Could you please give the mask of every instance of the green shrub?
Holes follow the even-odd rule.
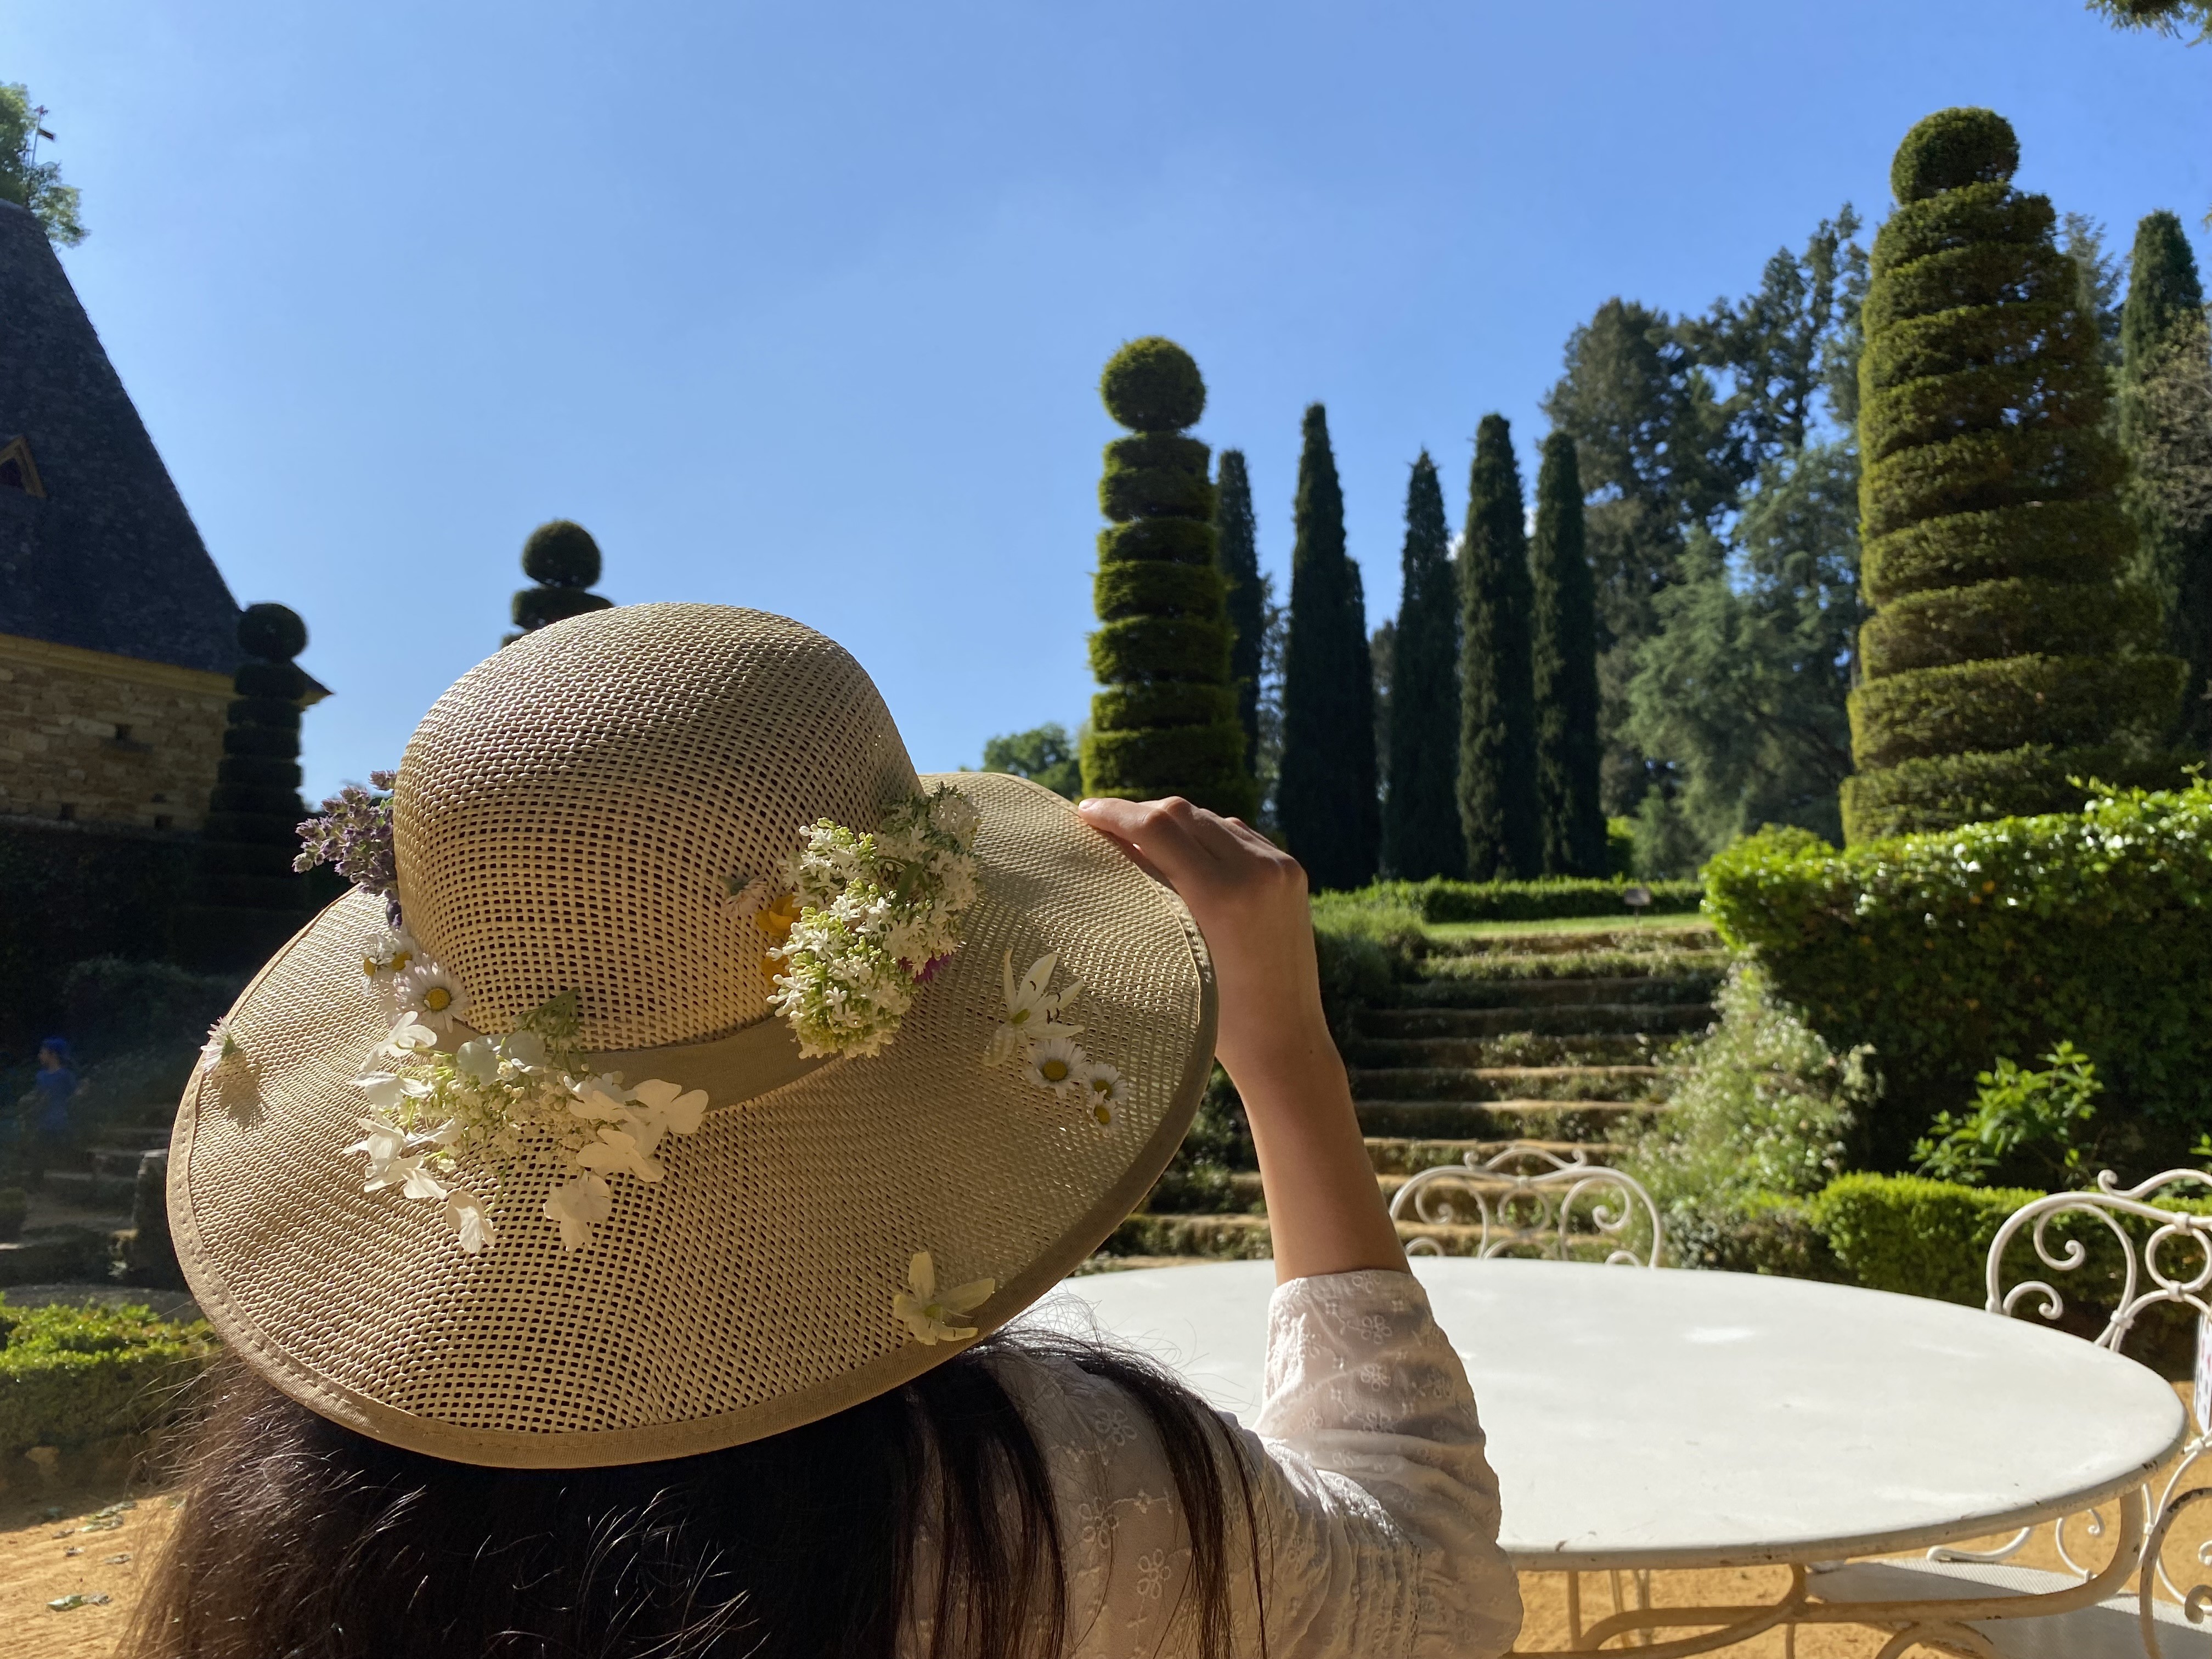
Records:
[[[1340,1042],[1348,1038],[1352,1018],[1358,1008],[1387,1000],[1392,986],[1426,950],[1427,942],[1419,914],[1407,906],[1374,899],[1372,889],[1353,893],[1325,892],[1314,896],[1312,911],[1324,1008]]]
[[[1999,1059],[1994,1069],[1977,1074],[1978,1090],[1973,1108],[1960,1115],[1941,1111],[1911,1153],[1921,1174],[1974,1187],[2025,1171],[2039,1177],[2039,1184],[2057,1188],[2081,1187],[2102,1164],[2089,1127],[2097,1116],[2096,1098],[2104,1090],[2091,1060],[2063,1040],[2047,1055],[2048,1070],[2024,1070],[2009,1059]]]
[[[1101,377],[1100,393],[1109,414],[1119,423],[1139,433],[1173,433],[1195,423],[1203,413],[1206,395],[1203,380],[1194,360],[1183,349],[1162,337],[1146,337],[1125,343],[1107,362]]]
[[[1218,536],[1213,526],[1188,518],[1140,519],[1108,527],[1097,535],[1097,550],[1102,565],[1132,561],[1153,561],[1212,568]]]
[[[1765,832],[1728,848],[1706,866],[1707,906],[1729,945],[1753,952],[1773,987],[1836,1049],[1870,1044],[1881,1058],[1888,1100],[1867,1155],[1879,1167],[1896,1168],[1936,1109],[1963,1102],[1973,1075],[2004,1055],[2036,1055],[2069,1039],[2095,1061],[2115,1117],[2141,1138],[2129,1156],[2167,1160],[2212,1120],[2212,786],[2198,781],[2179,792],[2101,792],[2081,813],[2005,819],[1834,851],[1804,830]]]
[[[2033,1189],[1970,1187],[1916,1176],[1889,1176],[1865,1173],[1843,1176],[1822,1192],[1814,1204],[1813,1215],[1836,1259],[1867,1288],[1925,1297],[1978,1307],[1986,1302],[1985,1266],[1989,1248],[2007,1217],[2042,1194]]]
[[[0,1460],[13,1460],[32,1446],[78,1447],[112,1437],[150,1431],[173,1409],[179,1391],[210,1358],[215,1345],[205,1324],[157,1320],[145,1306],[19,1308],[0,1300]]]
[[[1329,896],[1352,905],[1376,905],[1405,909],[1423,923],[1512,921],[1585,918],[1621,919],[1638,913],[1626,902],[1630,890],[1640,886],[1650,895],[1644,915],[1690,915],[1698,911],[1704,888],[1698,881],[1660,881],[1640,884],[1618,875],[1610,878],[1558,878],[1531,881],[1468,882],[1435,878],[1421,882],[1386,881]]]
[[[1100,620],[1110,622],[1135,615],[1189,616],[1209,621],[1220,616],[1226,589],[1220,574],[1210,567],[1154,561],[1128,561],[1101,566],[1094,579],[1094,599]]]
[[[2019,148],[2009,125],[1988,109],[1950,109],[1919,122],[1899,144],[1892,172],[1900,208],[1877,235],[1862,315],[1867,348],[1859,362],[1862,544],[1874,617],[1866,627],[1863,681],[1849,696],[1856,775],[1843,790],[1843,825],[1851,843],[1968,821],[1976,800],[1994,797],[2022,811],[2064,811],[2081,799],[2044,761],[2052,751],[2113,750],[2172,779],[2179,764],[2157,755],[2179,702],[2185,672],[2178,659],[2136,654],[2148,639],[2141,603],[2116,593],[2112,580],[2133,540],[2116,498],[2125,461],[2103,426],[2108,388],[2095,317],[2078,304],[2079,271],[2054,243],[2049,202],[2009,189]],[[1979,783],[1965,789],[1944,762],[1966,761]]]

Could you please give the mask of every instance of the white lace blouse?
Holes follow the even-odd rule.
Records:
[[[1253,1431],[1224,1419],[1247,1470],[1263,1537],[1267,1653],[1273,1658],[1489,1659],[1511,1647],[1522,1618],[1515,1574],[1498,1547],[1498,1485],[1486,1462],[1475,1401],[1459,1358],[1435,1322],[1421,1285],[1404,1272],[1365,1271],[1294,1280],[1276,1289],[1271,1304],[1265,1401]],[[1121,1387],[1061,1359],[1012,1352],[998,1361],[999,1374],[1046,1450],[1069,1561],[1069,1652],[1079,1659],[1127,1659],[1181,1652],[1192,1644],[1189,1620],[1176,1619],[1189,1555],[1170,1469],[1146,1417]],[[1250,1562],[1241,1548],[1242,1514],[1232,1491],[1231,1589],[1237,1606],[1238,1654],[1255,1654]]]

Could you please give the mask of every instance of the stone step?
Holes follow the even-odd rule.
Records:
[[[1686,916],[1679,926],[1656,925],[1627,927],[1597,927],[1565,931],[1504,932],[1431,937],[1431,954],[1467,957],[1568,955],[1604,951],[1657,952],[1669,950],[1718,948],[1719,936],[1711,924]]]
[[[1409,986],[1504,984],[1525,986],[1591,979],[1666,980],[1693,981],[1717,987],[1726,973],[1726,953],[1715,950],[1629,953],[1614,951],[1538,956],[1477,956],[1428,955],[1413,962]],[[1407,987],[1400,987],[1401,1000]]]
[[[1686,974],[1660,975],[1616,975],[1571,977],[1464,978],[1422,982],[1423,995],[1414,1006],[1444,1006],[1468,1011],[1492,1010],[1535,1012],[1577,1007],[1709,1003],[1718,977],[1702,971]],[[1364,1008],[1362,1017],[1401,1012],[1397,1005]],[[1451,988],[1449,1003],[1443,1003],[1429,987],[1448,984]]]
[[[90,1170],[46,1170],[41,1182],[42,1190],[61,1202],[92,1210],[118,1209],[127,1212],[132,1206],[136,1188],[136,1160],[129,1175],[99,1173]]]
[[[1355,1104],[1363,1110],[1368,1104],[1397,1101],[1437,1100],[1478,1103],[1652,1102],[1663,1094],[1665,1073],[1656,1065],[1540,1065],[1376,1069],[1352,1073]]]
[[[1407,1091],[1394,1080],[1401,1072],[1519,1067],[1615,1068],[1623,1066],[1655,1066],[1675,1041],[1674,1034],[1632,1033],[1555,1035],[1515,1030],[1492,1036],[1353,1040],[1346,1043],[1344,1056],[1353,1074],[1353,1094],[1394,1097]],[[1427,1095],[1434,1091],[1425,1086],[1413,1092]]]
[[[1578,1002],[1559,1006],[1443,1006],[1372,1008],[1359,1011],[1355,1022],[1356,1038],[1363,1040],[1484,1039],[1522,1033],[1540,1036],[1581,1036],[1607,1035],[1677,1035],[1704,1030],[1717,1017],[1711,1003],[1687,997],[1670,1001]]]
[[[1427,1099],[1359,1102],[1356,1107],[1364,1137],[1424,1141],[1471,1140],[1528,1140],[1577,1144],[1613,1143],[1623,1129],[1665,1111],[1664,1105],[1650,1101],[1612,1101],[1582,1098],[1541,1099],[1514,1098],[1496,1100]]]
[[[1609,1164],[1625,1150],[1620,1144],[1606,1141],[1514,1139],[1422,1139],[1402,1137],[1368,1136],[1364,1144],[1378,1176],[1406,1176],[1431,1168],[1462,1165],[1470,1155],[1479,1163],[1488,1159],[1518,1144],[1569,1159],[1578,1154],[1595,1164]],[[1556,1103],[1542,1103],[1545,1110],[1555,1109]],[[1612,1108],[1618,1121],[1620,1109]],[[1592,1103],[1605,1108],[1610,1103]]]
[[[100,1175],[135,1176],[140,1162],[148,1151],[167,1150],[169,1141],[166,1134],[160,1140],[142,1146],[101,1145],[89,1149],[88,1155],[93,1172]]]

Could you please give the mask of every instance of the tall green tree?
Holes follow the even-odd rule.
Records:
[[[59,166],[55,161],[33,160],[39,143],[52,141],[52,134],[40,126],[40,114],[22,83],[0,83],[0,198],[27,209],[39,219],[51,242],[72,247],[83,240],[87,233],[81,222],[79,191],[61,182]]]
[[[1226,614],[1231,632],[1231,674],[1237,690],[1238,718],[1246,735],[1246,768],[1257,783],[1261,742],[1260,708],[1268,595],[1258,561],[1256,525],[1245,457],[1240,450],[1224,449],[1218,457],[1216,496],[1217,567],[1226,586]]]
[[[2139,537],[2134,570],[2160,602],[2166,647],[2188,664],[2179,738],[2199,759],[2212,756],[2212,333],[2208,333],[2203,290],[2192,252],[2177,216],[2159,210],[2139,222],[2131,254],[2127,297],[2120,320],[2119,437],[2132,465],[2124,501]]]
[[[1084,790],[1091,796],[1146,799],[1178,795],[1224,814],[1251,817],[1257,805],[1231,675],[1231,639],[1223,576],[1216,568],[1215,500],[1208,473],[1209,447],[1184,432],[1203,412],[1206,392],[1197,365],[1182,347],[1157,336],[1124,345],[1105,366],[1099,386],[1108,413],[1133,434],[1108,443],[1098,499],[1111,527],[1100,533],[1094,598],[1102,626],[1091,638],[1091,660],[1103,689],[1093,699],[1091,724],[1080,745]]]
[[[1460,608],[1438,471],[1425,449],[1412,467],[1405,512],[1406,529],[1401,559],[1401,602],[1393,636],[1388,775],[1382,818],[1382,864],[1389,874],[1407,880],[1462,877],[1465,869],[1465,844],[1457,799]]]
[[[1322,405],[1316,402],[1305,410],[1295,509],[1295,538],[1283,678],[1283,746],[1275,816],[1289,851],[1300,860],[1316,890],[1358,888],[1376,874],[1380,833],[1372,675],[1360,574],[1346,551],[1342,495]]]
[[[1532,562],[1532,694],[1534,708],[1535,777],[1542,873],[1552,876],[1602,877],[1607,871],[1607,830],[1600,790],[1599,704],[1595,586],[1585,546],[1583,497],[1574,440],[1568,433],[1553,432],[1545,441],[1539,475]]]
[[[2010,186],[2020,151],[2010,125],[1987,109],[1946,109],[1906,134],[1891,169],[1898,207],[1877,234],[1868,300],[1859,427],[1864,586],[1874,612],[1860,633],[1863,681],[1850,696],[1856,774],[1844,787],[1845,833],[1857,841],[2012,814],[2074,809],[2083,797],[2073,778],[2163,778],[2158,747],[2174,717],[2185,667],[2178,659],[2127,650],[2146,627],[2137,594],[2116,581],[2134,538],[2117,495],[2125,462],[2102,429],[2107,398],[2097,319],[2082,307],[2075,264],[2056,247],[2050,201]]]
[[[1062,724],[1050,722],[1024,732],[993,737],[984,744],[981,771],[1015,775],[1036,781],[1073,801],[1083,793],[1078,747]]]
[[[2198,45],[2212,40],[2212,0],[2085,0],[2088,9],[2104,15],[2114,27],[2124,30],[2145,29]]]
[[[1476,437],[1460,574],[1462,606],[1462,689],[1458,797],[1468,875],[1476,880],[1533,878],[1542,870],[1542,840],[1537,805],[1535,728],[1530,650],[1533,603],[1522,485],[1507,420],[1492,413],[1481,418]]]

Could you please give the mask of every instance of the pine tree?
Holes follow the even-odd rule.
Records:
[[[1583,496],[1575,440],[1565,432],[1553,432],[1545,440],[1539,477],[1532,569],[1532,690],[1535,716],[1535,764],[1542,872],[1548,876],[1602,877],[1607,867],[1605,817],[1601,805],[1595,586],[1585,549]]]
[[[600,577],[603,558],[594,538],[580,524],[557,519],[538,526],[526,540],[521,556],[522,569],[538,586],[514,592],[511,607],[512,620],[519,631],[502,638],[502,647],[550,623],[586,612],[611,607],[611,600],[587,591]]]
[[[1459,669],[1459,605],[1439,477],[1433,461],[1425,449],[1413,465],[1407,501],[1401,608],[1393,638],[1389,758],[1382,820],[1382,860],[1385,870],[1399,878],[1458,878],[1465,872],[1465,848],[1457,802]]]
[[[2159,210],[2139,222],[2132,252],[2126,301],[2121,313],[2120,440],[2133,465],[2124,500],[2140,538],[2136,568],[2160,600],[2166,621],[2165,643],[2189,665],[2179,738],[2200,760],[2212,747],[2212,338],[2208,338],[2203,291],[2190,245],[2176,215]]]
[[[1315,890],[1355,888],[1373,880],[1376,872],[1380,828],[1376,787],[1372,675],[1359,571],[1346,553],[1342,497],[1322,404],[1314,404],[1305,412],[1295,511],[1296,527],[1283,690],[1283,746],[1276,814],[1289,851],[1303,863]]]
[[[1237,690],[1239,720],[1246,736],[1246,769],[1256,777],[1261,732],[1259,713],[1267,597],[1259,565],[1256,528],[1245,457],[1240,450],[1226,449],[1219,453],[1216,495],[1217,567],[1226,586],[1226,612],[1232,634],[1231,673]]]
[[[2172,720],[2185,669],[2178,659],[2124,652],[2147,628],[2142,594],[2116,581],[2134,538],[2116,494],[2125,463],[2102,428],[2108,395],[2096,318],[2082,309],[2076,265],[2054,245],[2051,204],[2010,187],[2019,149],[2010,125],[1987,109],[1947,109],[1920,122],[1899,145],[1891,174],[1899,206],[1877,235],[1867,300],[1859,425],[1863,586],[1875,611],[1860,633],[1863,680],[1849,699],[1856,774],[1843,786],[1845,834],[1856,842],[2006,815],[2072,810],[2084,796],[2071,777],[2133,781],[2161,777],[2155,746]]]
[[[1182,347],[1150,336],[1125,345],[1107,362],[1099,386],[1109,415],[1133,433],[1108,443],[1098,499],[1111,526],[1100,533],[1094,594],[1102,628],[1091,637],[1091,665],[1103,689],[1093,698],[1091,726],[1080,744],[1083,787],[1091,796],[1141,799],[1177,795],[1226,815],[1254,817],[1257,805],[1231,672],[1231,642],[1223,577],[1216,568],[1215,494],[1208,476],[1209,447],[1183,432],[1203,411],[1206,392],[1197,366]]]
[[[1530,629],[1533,599],[1524,524],[1523,495],[1507,420],[1495,413],[1482,417],[1476,438],[1462,566],[1462,689],[1458,797],[1468,875],[1475,880],[1534,878],[1542,869],[1541,834],[1537,806]]]

